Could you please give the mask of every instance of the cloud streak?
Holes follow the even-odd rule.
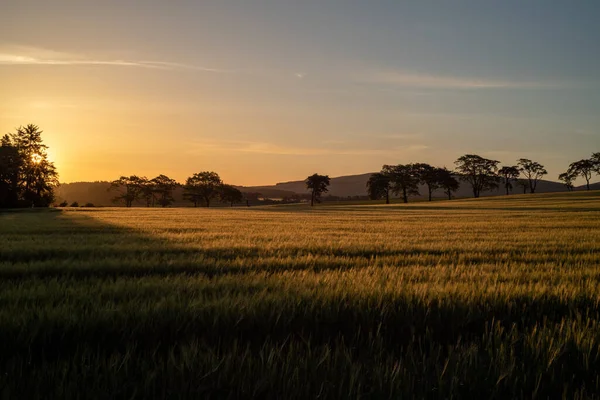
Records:
[[[45,66],[102,66],[125,67],[131,67],[168,70],[179,69],[193,70],[207,72],[225,72],[222,70],[202,67],[194,65],[180,63],[160,61],[133,60],[121,59],[105,59],[91,58],[69,53],[56,52],[51,50],[23,47],[14,47],[5,49],[0,48],[0,65],[17,66],[30,65]]]
[[[198,150],[202,152],[233,152],[254,154],[273,155],[306,156],[325,156],[342,155],[346,156],[371,155],[391,155],[409,151],[421,151],[429,147],[421,144],[413,144],[383,149],[353,148],[319,148],[315,147],[311,148],[302,147],[284,146],[272,143],[264,142],[240,141],[205,141],[197,144],[197,148],[194,152]]]

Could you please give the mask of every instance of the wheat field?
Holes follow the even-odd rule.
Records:
[[[205,399],[242,398],[600,398],[600,192],[579,192],[393,205],[286,206],[222,209],[146,209],[102,208],[0,213],[0,394],[2,398],[201,398]]]

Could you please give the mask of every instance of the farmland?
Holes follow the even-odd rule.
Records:
[[[288,206],[222,209],[144,209],[104,208],[0,213],[0,391],[5,398],[366,398],[415,397],[438,398],[598,398],[600,391],[600,192],[576,192],[395,205]]]

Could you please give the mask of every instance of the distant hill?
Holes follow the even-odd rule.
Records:
[[[97,206],[115,206],[112,200],[115,196],[114,192],[109,191],[110,183],[105,181],[97,182],[80,182],[61,184],[56,191],[57,203],[64,201],[71,202],[76,201],[80,204],[91,203]],[[260,193],[264,198],[277,199],[308,193],[304,181],[290,181],[264,186],[235,186],[244,193]],[[344,176],[331,178],[331,182],[328,194],[334,196],[342,197],[367,196],[366,183],[372,173]],[[567,188],[561,183],[552,181],[542,180],[538,184],[537,193],[556,192],[564,192]],[[461,186],[455,197],[471,197],[472,195],[469,185],[461,182]],[[183,191],[180,187],[174,194],[176,201],[175,206],[188,206],[191,204],[182,198]],[[489,196],[500,195],[504,193],[503,187],[498,190],[483,192],[481,196]],[[434,193],[434,197],[439,198],[445,197],[444,193],[440,190]],[[600,181],[591,185],[591,189],[600,189]],[[420,188],[421,196],[425,196],[427,192],[424,186]],[[512,193],[521,193],[521,187],[516,187]],[[585,190],[585,186],[579,186],[574,190]]]

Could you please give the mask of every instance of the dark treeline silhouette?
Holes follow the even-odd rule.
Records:
[[[33,207],[46,207],[52,204],[54,197],[54,190],[58,183],[58,175],[54,166],[47,158],[47,146],[43,144],[41,136],[43,132],[36,125],[30,124],[24,127],[17,128],[15,133],[6,134],[0,140],[0,208]]]
[[[391,195],[399,196],[406,203],[410,196],[420,195],[419,189],[425,188],[427,200],[431,201],[435,192],[441,190],[448,199],[452,199],[460,187],[460,182],[468,184],[474,198],[501,187],[508,196],[518,186],[525,193],[535,193],[541,180],[548,173],[542,164],[522,157],[513,165],[499,167],[499,161],[472,154],[467,154],[457,159],[455,171],[422,163],[384,165],[380,172],[371,174],[365,184],[369,199],[384,199],[389,204]],[[208,207],[215,202],[232,206],[236,204],[267,204],[301,202],[320,203],[330,184],[330,176],[315,174],[309,176],[303,183],[308,193],[299,193],[272,187],[243,188],[225,184],[216,172],[204,171],[192,175],[182,184],[163,174],[151,179],[138,175],[124,176],[111,182],[79,183],[90,185],[108,185],[108,190],[117,194],[111,200],[127,207],[138,205],[167,207],[188,200],[194,207],[203,206]],[[47,158],[47,147],[42,140],[42,132],[37,125],[30,124],[0,138],[0,208],[29,207],[47,207],[53,203],[58,185],[58,175],[54,166]],[[587,190],[591,189],[590,182],[594,174],[600,174],[600,152],[595,152],[590,158],[572,162],[566,171],[557,176],[569,191],[574,190],[574,183],[579,176],[585,180]],[[325,197],[324,201],[341,201],[351,197],[338,195]],[[93,207],[92,201],[86,200],[83,207]],[[62,195],[60,207],[69,204]],[[264,196],[254,189],[271,193]],[[79,206],[78,201],[73,201],[70,206]],[[94,198],[101,199],[96,193]],[[106,186],[102,190],[107,193]]]
[[[122,176],[118,179],[111,182],[109,190],[116,191],[117,195],[113,198],[113,202],[121,203],[127,207],[142,203],[147,207],[153,207],[157,206],[168,207],[175,202],[174,193],[177,188],[183,188],[183,198],[189,201],[196,207],[200,205],[209,207],[212,201],[216,199],[231,206],[244,201],[244,196],[241,191],[233,186],[223,183],[217,172],[205,171],[190,176],[183,185],[165,175],[160,175],[152,179],[135,175],[129,176]],[[246,205],[250,203],[248,197]]]
[[[386,199],[386,204],[390,204],[390,193],[400,196],[405,204],[410,196],[420,196],[419,185],[424,185],[428,191],[427,196],[428,200],[432,202],[432,194],[439,189],[443,189],[448,199],[452,199],[453,193],[459,189],[459,180],[471,186],[473,197],[478,198],[482,192],[497,189],[502,184],[507,196],[511,193],[515,185],[521,187],[524,193],[535,193],[539,182],[543,176],[547,175],[546,169],[538,162],[523,158],[517,160],[517,165],[498,167],[499,161],[485,158],[475,154],[467,154],[455,160],[456,170],[452,171],[422,163],[391,165],[384,165],[380,172],[372,174],[366,183],[369,199]],[[590,181],[594,173],[600,174],[600,153],[594,153],[590,158],[571,163],[567,171],[559,175],[559,179],[565,184],[568,190],[573,190],[573,183],[579,175],[586,180],[586,188],[590,191]]]

